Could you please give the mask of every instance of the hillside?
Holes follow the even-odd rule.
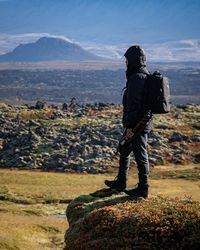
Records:
[[[47,37],[43,37],[33,43],[21,44],[12,51],[0,56],[0,62],[27,62],[50,61],[56,61],[60,60],[71,61],[79,61],[96,60],[100,60],[101,58],[85,50],[80,46],[74,43],[68,42],[65,40],[59,38]]]

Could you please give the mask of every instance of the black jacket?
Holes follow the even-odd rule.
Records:
[[[145,66],[141,67],[133,70],[127,74],[127,78],[126,89],[125,89],[122,102],[123,106],[123,117],[122,121],[125,128],[134,128],[135,126],[140,120],[143,116],[146,110],[145,107],[145,81],[147,74],[149,74]],[[152,126],[151,122],[148,122],[145,128],[144,132],[150,132]]]

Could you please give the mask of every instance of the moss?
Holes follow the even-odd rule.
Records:
[[[16,244],[11,241],[10,242],[6,240],[4,240],[0,238],[0,249],[5,250],[20,250],[20,248],[16,246]]]
[[[106,197],[97,197],[96,192],[93,197],[92,193],[89,197],[81,197],[69,204],[67,211],[67,215],[70,226],[65,236],[66,249],[151,249],[199,249],[200,245],[200,203],[189,199],[170,198],[159,196],[146,199],[131,199],[127,196],[119,195],[110,195]]]

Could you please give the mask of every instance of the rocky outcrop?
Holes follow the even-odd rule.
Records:
[[[72,98],[71,102],[63,107],[53,106],[48,107],[44,102],[37,102],[35,106],[20,106],[0,105],[0,167],[19,167],[31,169],[38,168],[49,171],[79,172],[84,173],[103,173],[107,171],[110,165],[117,164],[118,157],[115,153],[119,139],[123,130],[120,111],[121,107],[115,105],[99,103],[82,105],[78,104],[76,99]],[[180,122],[180,129],[182,125],[182,119],[176,119],[177,127],[173,127],[172,118],[177,112],[176,107],[173,107],[172,114],[165,116],[161,116],[162,120],[155,120],[154,129],[149,136],[149,158],[151,166],[167,164],[172,163],[176,164],[199,163],[200,135],[197,129],[190,134],[196,121],[190,125],[192,120],[184,120],[184,128],[181,132],[178,128]],[[195,114],[199,107],[196,105],[196,110],[192,105],[191,112]],[[186,131],[185,127],[188,122],[188,127],[191,131]],[[168,116],[169,122],[164,118]],[[186,113],[185,118],[189,111],[185,111]]]
[[[66,211],[66,215],[69,223],[69,228],[66,232],[65,237],[65,250],[85,249],[89,250],[96,249],[182,249],[200,249],[200,203],[189,199],[180,200],[179,198],[172,199],[161,197],[151,197],[145,200],[141,198],[132,199],[122,194],[117,194],[108,189],[103,189],[89,195],[84,195],[77,198],[70,203]]]

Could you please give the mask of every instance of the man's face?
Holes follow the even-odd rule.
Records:
[[[125,62],[127,68],[128,66],[128,60],[126,58]]]

